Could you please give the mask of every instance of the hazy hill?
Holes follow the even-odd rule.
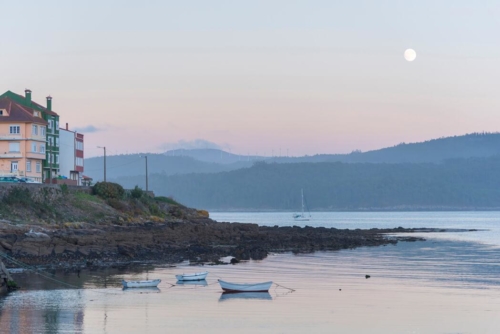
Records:
[[[148,173],[152,174],[156,173],[164,175],[168,175],[190,173],[213,173],[237,169],[251,166],[252,162],[242,161],[238,163],[228,164],[218,164],[200,161],[186,156],[167,156],[163,154],[147,154],[148,158]],[[106,161],[107,179],[110,180],[118,177],[127,176],[141,176],[144,180],[145,174],[145,154],[131,154],[129,155],[121,155],[107,156]],[[93,158],[85,159],[85,170],[84,174],[93,178],[95,182],[103,179],[104,164],[103,157],[95,157]],[[139,185],[143,185],[144,181]]]
[[[179,149],[175,150],[172,150],[165,152],[165,155],[170,156],[181,156],[190,157],[197,160],[207,162],[221,164],[229,164],[257,160],[262,160],[267,159],[266,157],[237,155],[222,150],[216,149]]]
[[[422,163],[388,164],[378,164],[360,163],[356,164],[336,163],[256,164],[250,168],[212,174],[196,174],[165,176],[159,174],[151,175],[150,180],[151,188],[158,195],[172,196],[177,200],[190,206],[209,209],[230,210],[298,210],[300,206],[300,189],[304,189],[310,210],[396,210],[400,209],[421,210],[467,210],[500,208],[500,155],[496,157],[449,160],[441,164]],[[131,177],[117,179],[123,186],[130,187],[141,182],[141,178]]]
[[[356,151],[349,154],[334,154],[330,155],[326,154],[293,158],[274,158],[273,161],[278,162],[332,162],[363,163],[423,163],[427,162],[436,163],[440,163],[447,159],[479,157],[487,157],[500,154],[500,133],[473,133],[473,134],[435,139],[423,142],[415,143],[404,143],[391,147],[364,152]]]
[[[487,157],[500,154],[500,133],[481,133],[435,139],[419,143],[401,144],[387,148],[364,152],[355,152],[348,154],[321,154],[312,156],[294,157],[275,157],[241,156],[215,149],[201,149],[168,151],[164,154],[148,154],[149,164],[149,174],[160,173],[168,175],[192,173],[214,173],[248,167],[256,161],[263,161],[281,163],[328,162],[363,163],[441,163],[447,159],[481,157]],[[109,179],[125,176],[145,175],[144,159],[139,153],[138,154],[107,156],[107,173]],[[85,159],[85,174],[97,180],[102,180],[103,174],[103,157]]]

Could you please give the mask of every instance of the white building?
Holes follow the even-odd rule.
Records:
[[[60,128],[59,137],[60,142],[59,145],[59,163],[60,175],[75,182],[69,182],[67,184],[82,185],[82,179],[84,168],[84,138],[83,134],[68,130],[68,125],[66,122],[66,129]]]

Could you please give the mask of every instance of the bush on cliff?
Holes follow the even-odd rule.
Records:
[[[116,183],[108,182],[97,182],[93,187],[93,193],[105,199],[121,199],[125,196],[125,192],[124,188],[120,185]]]
[[[130,194],[132,198],[138,199],[142,197],[144,193],[144,192],[141,188],[136,185],[133,190],[131,190]]]

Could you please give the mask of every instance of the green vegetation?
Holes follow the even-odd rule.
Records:
[[[131,197],[137,199],[141,198],[144,194],[143,190],[136,185],[132,191],[130,193]]]
[[[93,192],[94,194],[99,196],[104,199],[121,199],[125,196],[125,192],[124,188],[120,185],[116,183],[108,182],[97,182],[93,187]]]

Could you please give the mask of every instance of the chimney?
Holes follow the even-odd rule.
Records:
[[[32,94],[31,90],[27,89],[25,89],[25,99],[29,106],[31,106],[31,92]]]
[[[47,109],[48,111],[52,111],[52,98],[50,95],[46,97],[47,101]]]
[[[68,123],[66,123],[66,130],[68,130]]]

